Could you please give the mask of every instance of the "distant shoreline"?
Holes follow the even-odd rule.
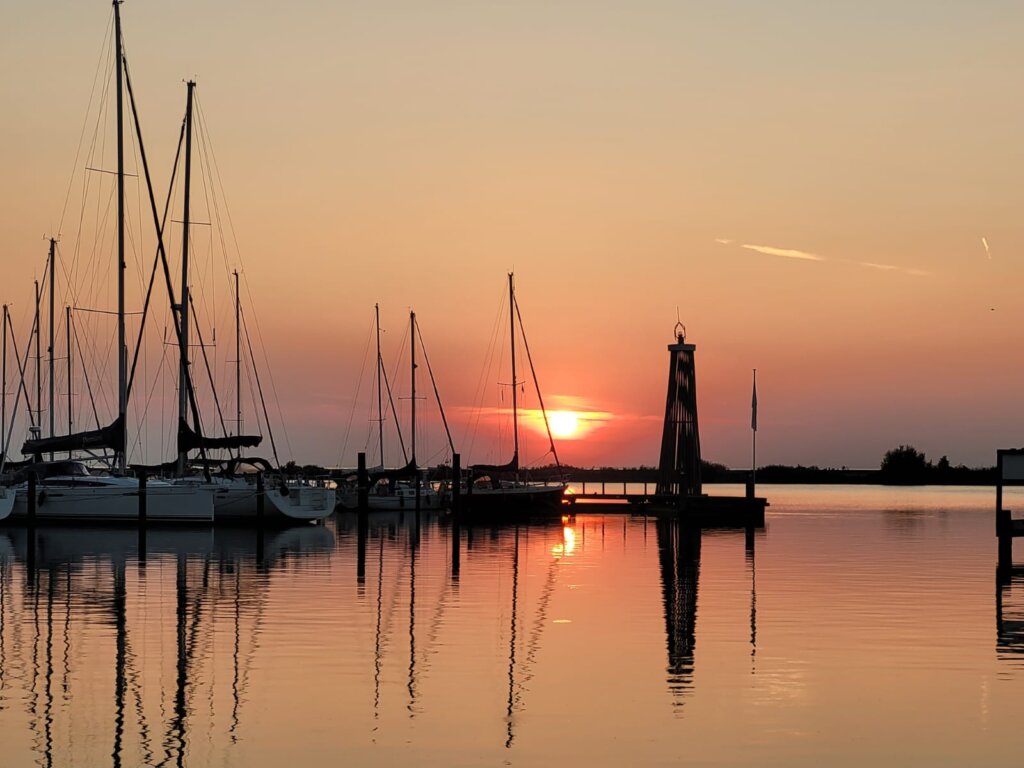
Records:
[[[872,485],[905,486],[945,485],[966,486],[996,486],[996,468],[972,468],[962,467],[932,468],[925,473],[903,476],[884,472],[880,469],[838,469],[813,467],[772,465],[758,468],[756,478],[757,485]],[[570,482],[613,482],[654,483],[658,480],[658,469],[648,467],[634,468],[589,468],[563,467],[564,474]],[[750,469],[731,469],[721,465],[706,463],[702,468],[702,481],[706,484],[745,484],[750,478]]]
[[[757,485],[876,485],[897,487],[902,486],[936,486],[995,487],[997,478],[996,467],[978,468],[929,465],[904,471],[899,470],[832,468],[774,465],[759,467],[756,476]],[[587,468],[548,465],[523,471],[534,480],[563,479],[573,483],[638,483],[657,484],[659,477],[658,469],[653,467],[597,467]],[[703,484],[745,484],[750,478],[750,469],[732,469],[720,464],[702,462],[702,480]],[[294,466],[285,466],[286,473],[339,478],[354,474],[352,469],[330,469],[314,465]],[[450,477],[450,468],[443,465],[431,471],[431,476],[437,479]]]

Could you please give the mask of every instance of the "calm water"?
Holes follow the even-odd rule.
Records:
[[[149,531],[144,561],[132,531],[40,529],[32,555],[23,528],[0,529],[0,733],[3,765],[333,766],[338,765],[669,765],[1019,765],[1024,752],[1024,571],[997,587],[992,489],[764,487],[772,502],[765,530],[691,532],[669,522],[625,516],[579,514],[567,524],[461,529],[456,550],[450,523],[425,516],[417,530],[413,515],[373,518],[361,537],[355,516],[342,516],[323,526],[268,533],[261,545],[246,531]]]

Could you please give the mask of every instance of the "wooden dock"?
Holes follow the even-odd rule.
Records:
[[[765,508],[769,505],[765,498],[753,496],[713,496],[705,494],[690,496],[679,496],[650,493],[606,492],[568,493],[565,498],[568,505],[578,512],[588,512],[659,515],[675,514],[687,522],[704,527],[763,527],[765,522]]]
[[[995,526],[998,542],[997,579],[1007,578],[1013,567],[1013,538],[1024,537],[1024,519],[1013,517],[1010,509],[1004,507],[1004,487],[1024,485],[1024,449],[998,449],[997,455],[996,514]]]

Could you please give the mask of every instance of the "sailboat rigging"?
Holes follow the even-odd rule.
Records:
[[[190,202],[194,91],[196,82],[189,80],[183,131],[185,144],[183,210],[183,224],[180,304],[174,305],[179,323],[179,377],[178,426],[176,472],[178,484],[202,487],[214,492],[214,515],[216,520],[257,520],[261,515],[270,522],[323,519],[333,511],[335,504],[335,489],[299,482],[287,482],[278,464],[276,471],[266,459],[242,457],[242,449],[258,447],[263,435],[241,435],[242,416],[241,401],[241,339],[243,324],[237,269],[233,272],[235,292],[235,337],[236,435],[225,433],[223,437],[205,436],[193,398],[192,425],[188,423],[189,410],[186,396],[191,390],[189,330],[194,326],[209,379],[216,409],[222,425],[224,420],[199,324],[189,311],[194,310],[189,283]],[[212,475],[209,470],[214,463],[207,458],[206,451],[227,450],[230,458],[219,463],[219,471]],[[189,452],[199,449],[201,476],[189,473]],[[267,487],[260,489],[258,474],[268,475]],[[274,447],[274,459],[277,464],[277,453]],[[268,417],[266,429],[271,430]]]
[[[422,509],[439,509],[448,502],[447,492],[431,486],[417,460],[417,369],[417,337],[422,342],[422,337],[414,310],[409,315],[410,351],[410,446],[407,454],[396,414],[395,420],[401,448],[407,462],[402,468],[390,469],[384,468],[383,407],[382,379],[387,388],[389,402],[395,415],[394,401],[387,380],[380,349],[379,305],[375,305],[377,348],[377,383],[378,433],[381,461],[381,466],[370,472],[371,489],[368,498],[368,505],[371,510]],[[455,453],[436,382],[424,347],[423,351],[435,397],[445,429],[449,449]],[[342,497],[342,505],[349,509],[358,506],[358,494],[350,488]]]
[[[125,308],[126,234],[124,178],[124,92],[127,85],[138,146],[143,163],[159,240],[161,229],[152,195],[152,189],[124,52],[119,2],[113,2],[114,20],[114,56],[116,103],[117,168],[116,175],[117,225],[117,417],[110,425],[94,430],[59,436],[53,434],[53,394],[52,337],[54,240],[50,243],[51,307],[51,377],[50,436],[28,439],[22,447],[22,454],[34,456],[35,461],[15,477],[19,483],[14,512],[16,516],[28,515],[28,472],[38,478],[39,497],[35,500],[36,514],[43,519],[136,519],[139,515],[140,484],[138,479],[127,475],[128,351],[126,341]],[[201,488],[181,487],[157,481],[148,485],[146,500],[148,518],[161,521],[185,521],[212,520],[213,495]],[[68,452],[69,458],[75,451],[109,450],[113,452],[112,474],[92,474],[84,462],[73,460],[42,462],[42,454]],[[39,320],[35,324],[37,347],[39,342]]]
[[[554,482],[545,481],[537,482],[527,480],[523,475],[520,464],[519,412],[518,389],[520,382],[517,377],[516,354],[516,329],[518,325],[527,354],[527,360],[530,368],[549,442],[549,451],[555,460],[556,468],[560,466],[546,411],[544,407],[532,359],[523,329],[521,315],[515,294],[514,275],[510,272],[508,278],[510,344],[511,354],[511,368],[513,455],[508,463],[500,465],[477,464],[470,467],[465,503],[475,512],[484,511],[489,513],[542,511],[546,508],[559,507],[567,485],[560,479]]]

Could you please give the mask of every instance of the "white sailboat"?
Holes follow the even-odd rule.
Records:
[[[191,158],[192,154],[194,81],[188,81],[183,137],[185,143],[183,223],[180,304],[176,305],[180,321],[179,352],[178,451],[174,485],[201,489],[213,493],[214,519],[218,522],[263,522],[269,524],[322,520],[333,512],[336,502],[334,488],[287,479],[267,461],[259,458],[242,459],[242,448],[255,448],[262,440],[262,435],[227,435],[218,438],[203,435],[197,408],[191,408],[194,428],[188,424],[190,381],[190,314],[191,304],[189,274]],[[233,272],[235,289],[235,345],[237,424],[240,429],[242,423],[241,400],[241,373],[242,363],[239,276],[237,270]],[[213,450],[236,451],[235,457],[221,463],[219,472],[211,474],[205,452]],[[200,450],[202,462],[199,474],[189,474],[189,452]]]
[[[416,388],[417,380],[416,339],[419,332],[415,312],[410,311],[410,325],[411,415],[410,419],[411,455],[405,467],[389,470],[382,467],[369,471],[370,483],[367,504],[370,511],[388,511],[409,509],[434,510],[446,507],[450,497],[431,485],[425,477],[425,471],[418,466],[416,455]],[[380,350],[379,304],[375,309],[377,337],[377,364],[378,404],[380,453],[382,464],[384,453],[381,379],[384,370]],[[348,509],[358,508],[358,490],[350,486],[341,497],[341,505]],[[449,447],[451,447],[451,439],[448,433]]]
[[[35,515],[37,520],[135,520],[140,518],[142,488],[138,479],[127,474],[128,361],[125,318],[125,248],[124,87],[126,83],[137,130],[138,122],[123,47],[119,1],[113,1],[116,99],[117,169],[116,173],[118,305],[117,309],[118,417],[105,428],[61,436],[53,435],[52,380],[51,374],[51,433],[49,437],[28,439],[22,447],[22,453],[35,457],[35,462],[22,470],[14,486],[17,491],[13,512],[15,519],[29,514],[29,473],[36,477]],[[145,488],[145,509],[147,519],[152,522],[209,521],[213,520],[213,494],[209,490],[154,481]],[[95,474],[81,461],[42,461],[42,454],[89,452],[97,450],[113,452],[113,465],[110,472]],[[141,135],[137,135],[140,152],[155,218],[155,207]],[[50,265],[50,288],[52,296],[54,248],[51,240]],[[0,458],[0,473],[5,460]]]
[[[514,449],[511,461],[503,465],[474,465],[469,468],[469,479],[463,503],[474,513],[496,514],[509,513],[526,513],[560,507],[567,484],[559,480],[555,482],[538,482],[525,479],[521,471],[519,459],[519,422],[517,388],[519,383],[516,377],[516,336],[515,331],[518,318],[521,331],[522,325],[515,296],[513,273],[508,273],[510,323],[512,412]],[[557,464],[557,456],[546,413],[541,398],[540,405],[550,444],[550,450]]]

